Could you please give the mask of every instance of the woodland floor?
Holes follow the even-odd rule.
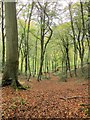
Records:
[[[51,74],[50,77],[51,78],[47,80],[43,80],[39,82],[37,82],[35,78],[32,78],[29,82],[27,81],[22,77],[19,78],[21,83],[24,85],[27,85],[29,88],[26,90],[15,90],[9,86],[7,87],[0,88],[0,92],[2,93],[2,97],[0,97],[1,100],[0,101],[2,101],[2,112],[1,110],[2,118],[4,119],[8,119],[12,118],[12,120],[17,119],[18,120],[21,118],[23,119],[21,120],[26,120],[32,118],[43,118],[43,119],[44,120],[44,118],[60,118],[58,119],[65,118],[65,120],[68,118],[74,118],[77,120],[79,119],[77,118],[87,118],[87,114],[88,94],[88,80],[81,80],[72,78],[68,79],[68,82],[64,82],[60,81],[58,77]]]

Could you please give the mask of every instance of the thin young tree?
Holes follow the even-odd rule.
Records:
[[[74,71],[76,77],[77,75],[77,48],[76,39],[76,35],[74,27],[73,19],[71,7],[71,3],[69,3],[69,11],[70,15],[71,25],[73,36],[74,48]]]
[[[27,36],[26,41],[25,45],[26,43],[25,47],[26,45],[25,51],[26,49],[25,54],[25,74],[27,77],[28,66],[30,61],[29,60],[29,46],[28,44],[29,42],[28,43],[29,39],[30,28],[31,18],[34,6],[34,4],[36,3],[32,2],[31,11],[29,10],[30,11],[29,14],[28,24],[27,33],[27,34],[26,38]],[[31,72],[29,73],[30,75],[31,77]]]
[[[4,26],[5,28],[4,21],[4,3],[2,1],[1,5],[2,11],[2,71],[3,71],[5,63],[5,39]]]
[[[89,0],[88,7],[88,38],[90,41],[90,2]],[[88,51],[88,79],[90,79],[90,42],[89,40],[89,44],[88,48],[89,46]]]
[[[41,80],[42,71],[44,59],[44,57],[46,50],[48,44],[52,36],[53,31],[52,30],[50,25],[50,21],[49,16],[46,11],[47,11],[47,7],[48,3],[47,2],[43,4],[45,5],[41,5],[39,1],[38,3],[39,7],[37,5],[37,7],[40,11],[40,22],[41,26],[40,24],[41,28],[40,27],[41,31],[41,41],[40,39],[41,45],[41,53],[40,62],[40,66],[39,70],[38,79],[37,78],[38,81]],[[45,43],[45,38],[48,33],[49,35],[48,34],[47,39]]]

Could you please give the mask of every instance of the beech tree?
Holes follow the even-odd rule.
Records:
[[[6,63],[2,79],[2,86],[5,86],[10,85],[14,87],[14,88],[21,87],[20,83],[18,81],[18,36],[17,25],[16,10],[16,3],[14,2],[5,2],[5,17],[6,33]]]
[[[41,49],[40,64],[39,72],[38,77],[38,81],[41,80],[42,70],[43,67],[44,57],[46,50],[48,44],[52,36],[53,32],[50,25],[50,20],[49,16],[46,11],[47,9],[48,3],[46,3],[48,2],[44,3],[44,6],[42,5],[38,2],[39,8],[37,5],[38,10],[40,10],[40,27],[41,31],[40,29],[41,33],[40,36],[42,37],[40,39]],[[45,43],[45,39],[47,37],[46,41]],[[45,35],[50,34],[47,36]]]

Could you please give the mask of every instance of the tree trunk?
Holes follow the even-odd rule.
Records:
[[[2,8],[2,71],[3,73],[5,62],[5,42],[4,29],[4,8],[3,1],[1,6]]]
[[[57,70],[57,64],[56,60],[54,61],[55,65],[55,73]]]
[[[77,51],[75,47],[74,48],[74,71],[76,77],[77,75]]]
[[[20,65],[21,69],[21,73],[23,73],[23,69],[24,57],[22,50],[21,51],[21,67]]]
[[[32,62],[33,61],[32,65],[33,67],[32,73],[33,71],[33,78],[35,75],[35,59],[34,54],[32,60],[33,58]]]
[[[52,59],[52,73],[54,69],[54,63]]]
[[[83,55],[81,58],[81,72],[84,73],[83,62]]]
[[[62,58],[62,75],[64,73],[64,69],[63,60]]]
[[[21,86],[18,81],[18,37],[17,26],[16,11],[16,3],[14,2],[5,2],[5,15],[6,31],[6,65],[4,71],[4,73],[2,79],[2,86],[11,85],[15,88],[18,88],[16,87]]]
[[[47,55],[45,55],[44,64],[45,64],[44,71],[46,74],[47,68]]]
[[[88,3],[88,41],[89,39],[88,46],[88,61],[87,59],[88,67],[88,93],[90,97],[90,0]],[[90,106],[88,108],[88,117],[90,117]],[[90,104],[90,99],[88,97],[88,103]]]
[[[35,76],[37,72],[37,40],[36,38],[35,49]]]
[[[69,55],[69,51],[68,44],[66,49],[67,57],[68,68],[69,72],[71,78],[72,77],[71,70],[70,62]]]
[[[25,75],[27,79],[27,77],[28,65],[28,56],[27,49],[27,45],[25,43],[25,48],[26,46],[25,51]]]
[[[71,2],[69,5],[69,10],[71,22],[72,31],[73,35],[74,47],[74,71],[76,77],[77,75],[77,48],[75,35],[75,31],[73,23],[72,13],[71,8]]]
[[[40,18],[41,26],[41,54],[40,63],[40,67],[38,77],[37,81],[38,79],[38,81],[41,80],[42,70],[44,58],[44,53],[45,55],[44,48],[44,39],[45,25],[45,15],[44,12],[43,14],[41,10],[41,17],[40,15],[41,20]]]
[[[28,43],[29,39],[29,35],[30,29],[30,25],[32,13],[34,6],[34,2],[32,2],[32,5],[31,10],[29,14],[28,26],[27,33],[26,44],[25,42],[26,46],[25,57],[25,74],[27,78],[27,73],[28,69],[29,65],[28,67],[29,62],[28,64],[29,56],[29,44],[28,46],[29,42]]]
[[[39,72],[38,77],[37,81],[38,79],[38,81],[41,80],[42,71],[43,65],[44,57],[45,56],[41,55],[41,59]]]
[[[31,73],[31,69],[30,62],[30,58],[28,54],[28,66],[29,72],[29,76],[27,80],[28,82],[29,80],[30,79],[32,74]]]
[[[89,0],[88,7],[88,41],[89,39],[88,48],[88,79],[90,79],[90,2]],[[90,92],[89,91],[89,93],[90,93]]]

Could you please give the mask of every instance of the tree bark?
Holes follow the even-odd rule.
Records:
[[[43,9],[42,5],[38,2],[39,5],[41,10],[40,18],[40,22],[41,26],[40,24],[41,28],[41,52],[40,63],[40,67],[38,77],[37,81],[38,79],[38,81],[41,80],[42,70],[44,60],[44,56],[46,51],[47,46],[52,36],[53,31],[52,30],[50,26],[50,22],[48,14],[46,13],[46,9],[47,5],[46,3]],[[50,34],[45,44],[45,36],[49,31],[50,33]],[[38,9],[38,6],[37,7]],[[46,20],[46,18],[47,18],[47,19]]]
[[[35,76],[37,73],[37,40],[36,38],[35,49],[35,72],[34,70],[35,74],[34,72]]]
[[[34,6],[34,2],[32,2],[32,5],[31,10],[29,14],[28,27],[27,32],[26,45],[26,49],[25,53],[26,51],[25,56],[25,74],[27,77],[28,66],[29,62],[28,64],[29,59],[28,61],[29,57],[29,54],[28,56],[29,52],[29,47],[28,42],[29,44],[28,40],[29,42],[29,37],[30,27],[30,23],[33,10]]]
[[[2,71],[3,73],[5,62],[5,41],[4,28],[4,5],[2,1],[1,5],[2,11]]]
[[[89,68],[88,71],[89,69],[88,74],[88,78],[90,78],[90,2],[89,0],[88,7],[88,41],[89,39],[88,48],[88,60]]]
[[[14,87],[15,88],[19,87],[21,86],[18,81],[18,36],[17,25],[16,10],[16,3],[14,2],[5,2],[5,15],[6,31],[6,65],[4,71],[4,73],[2,79],[2,86],[10,85]]]
[[[75,31],[73,23],[72,13],[71,8],[71,2],[69,5],[69,10],[71,22],[71,26],[73,35],[74,47],[74,71],[76,77],[77,75],[77,48],[75,35]]]

